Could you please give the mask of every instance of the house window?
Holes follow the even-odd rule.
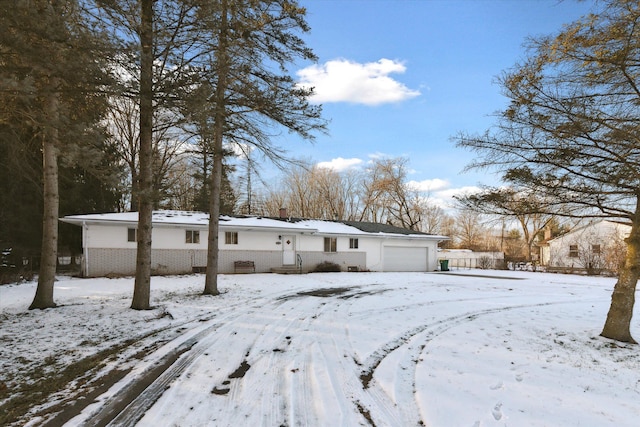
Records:
[[[570,245],[569,248],[569,257],[573,258],[577,258],[578,256],[578,245]]]
[[[128,228],[128,234],[127,241],[130,242],[136,242],[137,240],[137,229],[135,228]]]
[[[200,231],[190,230],[186,230],[186,237],[185,242],[188,244],[196,244],[200,243],[199,232]]]
[[[350,238],[349,241],[349,248],[352,249],[358,249],[358,239],[356,238]]]
[[[227,244],[232,245],[230,244],[237,245],[238,243],[238,233],[236,232],[225,232],[225,244]]]
[[[591,246],[592,254],[598,255],[601,254],[601,246],[598,244],[594,244]]]
[[[324,252],[337,252],[337,238],[333,237],[325,237],[324,240]]]

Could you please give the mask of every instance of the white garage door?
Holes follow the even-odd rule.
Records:
[[[427,248],[405,247],[384,247],[383,253],[384,259],[384,271],[393,271],[398,272],[403,271],[407,271],[411,272],[416,271],[427,271]]]

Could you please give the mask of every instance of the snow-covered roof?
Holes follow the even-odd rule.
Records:
[[[174,224],[197,225],[208,225],[209,219],[209,214],[201,212],[181,211],[162,210],[160,211],[154,211],[152,220],[154,224]],[[74,224],[91,223],[138,223],[138,212],[123,212],[121,213],[101,213],[65,216],[61,221]]]
[[[433,235],[384,224],[350,221],[337,221],[291,218],[275,218],[255,216],[232,216],[220,215],[220,229],[255,230],[275,230],[310,233],[325,235],[376,235],[390,237],[424,238],[434,240],[449,240],[446,236]],[[209,222],[209,214],[201,212],[161,210],[153,212],[152,222],[156,226],[190,226],[207,227]],[[126,212],[122,213],[112,213],[77,215],[65,216],[61,221],[77,225],[88,224],[136,224],[138,220],[138,212]]]

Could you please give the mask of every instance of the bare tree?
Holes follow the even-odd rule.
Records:
[[[510,229],[505,232],[504,236],[501,236],[501,245],[499,246],[507,258],[520,261],[525,260],[531,261],[531,250],[529,246],[518,229]]]
[[[178,172],[181,168],[181,157],[187,152],[184,148],[189,135],[182,132],[178,126],[181,119],[169,111],[156,108],[154,112],[152,136],[152,184],[153,204],[154,208],[171,205],[169,198],[176,184],[174,180],[181,178]],[[110,139],[128,172],[128,178],[123,184],[123,193],[128,201],[129,210],[138,211],[138,199],[132,196],[138,193],[140,140],[140,115],[138,102],[130,97],[126,96],[112,96],[110,100],[110,110],[105,122],[110,132]]]
[[[385,217],[385,211],[384,207],[387,201],[385,198],[385,193],[381,190],[379,182],[381,178],[378,169],[374,167],[367,170],[366,172],[366,178],[361,181],[360,195],[361,207],[358,219],[360,221],[368,221],[377,223],[382,222]]]
[[[421,214],[420,231],[432,234],[441,234],[446,215],[442,208],[432,203],[431,204],[428,199],[421,203]]]
[[[128,191],[123,191],[123,195],[127,200],[122,204],[127,204],[129,210],[136,210],[135,202],[132,195],[137,194],[138,176],[139,134],[139,112],[138,103],[129,97],[113,96],[110,100],[110,107],[105,122],[117,154],[128,170],[128,180],[122,184],[125,190],[128,186]]]
[[[594,275],[599,274],[601,270],[605,268],[605,248],[600,239],[594,237],[596,236],[588,236],[588,238],[580,241],[578,245],[578,259],[583,268],[586,270],[588,275]]]
[[[445,249],[450,249],[455,247],[456,229],[456,221],[454,217],[449,215],[445,215],[440,223],[439,228],[439,234],[452,237],[451,239],[443,241],[439,246]]]
[[[238,198],[242,200],[239,204],[239,212],[243,214],[249,215],[261,213],[262,209],[259,205],[259,201],[254,187],[257,181],[261,181],[259,167],[253,156],[253,151],[251,147],[242,145],[236,145],[240,152],[238,156],[241,165],[239,168],[243,172],[238,178],[236,188],[238,188]]]
[[[360,219],[375,222],[385,222],[412,230],[418,230],[421,217],[421,210],[416,203],[419,199],[415,193],[406,185],[406,165],[408,161],[406,158],[384,158],[376,159],[366,172],[366,176],[362,183],[361,200],[363,204]]]
[[[286,174],[281,183],[282,187],[286,188],[287,198],[285,204],[290,215],[303,218],[313,218],[317,213],[315,204],[318,202],[314,194],[313,181],[310,174],[310,167],[300,166],[291,168]]]
[[[269,189],[263,197],[262,205],[264,209],[263,215],[273,216],[275,217],[279,216],[279,210],[282,208],[286,208],[289,214],[289,195],[286,189],[275,187]]]
[[[358,170],[348,170],[340,173],[342,184],[342,192],[344,195],[344,210],[343,219],[348,220],[356,220],[358,217],[361,205],[361,196],[358,191],[359,185],[362,175]]]
[[[332,169],[315,167],[312,171],[312,179],[317,188],[318,197],[319,201],[324,202],[318,204],[320,210],[319,214],[314,217],[328,219],[346,219],[346,202],[348,198],[348,189],[343,184],[342,177]]]
[[[278,200],[279,207],[287,207],[289,213],[295,217],[326,219],[351,219],[357,206],[354,202],[355,182],[351,173],[342,175],[331,169],[314,166],[296,166],[285,173],[281,181],[282,191],[272,191],[270,198]],[[278,207],[270,203],[273,214],[277,212]]]
[[[624,265],[626,257],[626,252],[627,246],[624,237],[619,234],[621,233],[612,233],[612,235],[607,239],[608,243],[605,248],[604,259],[605,268],[609,271],[617,274]]]
[[[461,209],[455,217],[455,230],[456,243],[461,248],[476,250],[481,250],[485,249],[485,241],[486,231],[480,220],[480,216],[476,212],[466,209]]]
[[[520,226],[527,249],[526,258],[529,262],[533,260],[532,254],[533,248],[542,231],[556,218],[556,213],[549,213],[544,200],[533,191],[511,187],[504,187],[496,189],[486,188],[482,192],[455,198],[463,207],[479,213],[496,216],[502,220],[516,220]]]
[[[275,216],[280,207],[287,207],[289,214],[297,217],[365,221],[393,224],[405,228],[433,233],[439,228],[443,214],[442,210],[431,203],[428,194],[411,187],[406,181],[406,159],[379,159],[365,171],[348,170],[340,173],[329,168],[307,165],[290,168],[280,180],[280,189],[270,191],[265,203],[267,212]]]
[[[198,190],[200,183],[193,175],[193,159],[187,156],[180,156],[168,171],[167,179],[171,184],[168,189],[167,196],[163,203],[163,208],[187,211],[193,211],[198,210],[195,203],[198,197]]]

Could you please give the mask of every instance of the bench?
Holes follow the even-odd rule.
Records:
[[[254,261],[234,261],[234,269],[235,273],[255,273],[255,266]]]

